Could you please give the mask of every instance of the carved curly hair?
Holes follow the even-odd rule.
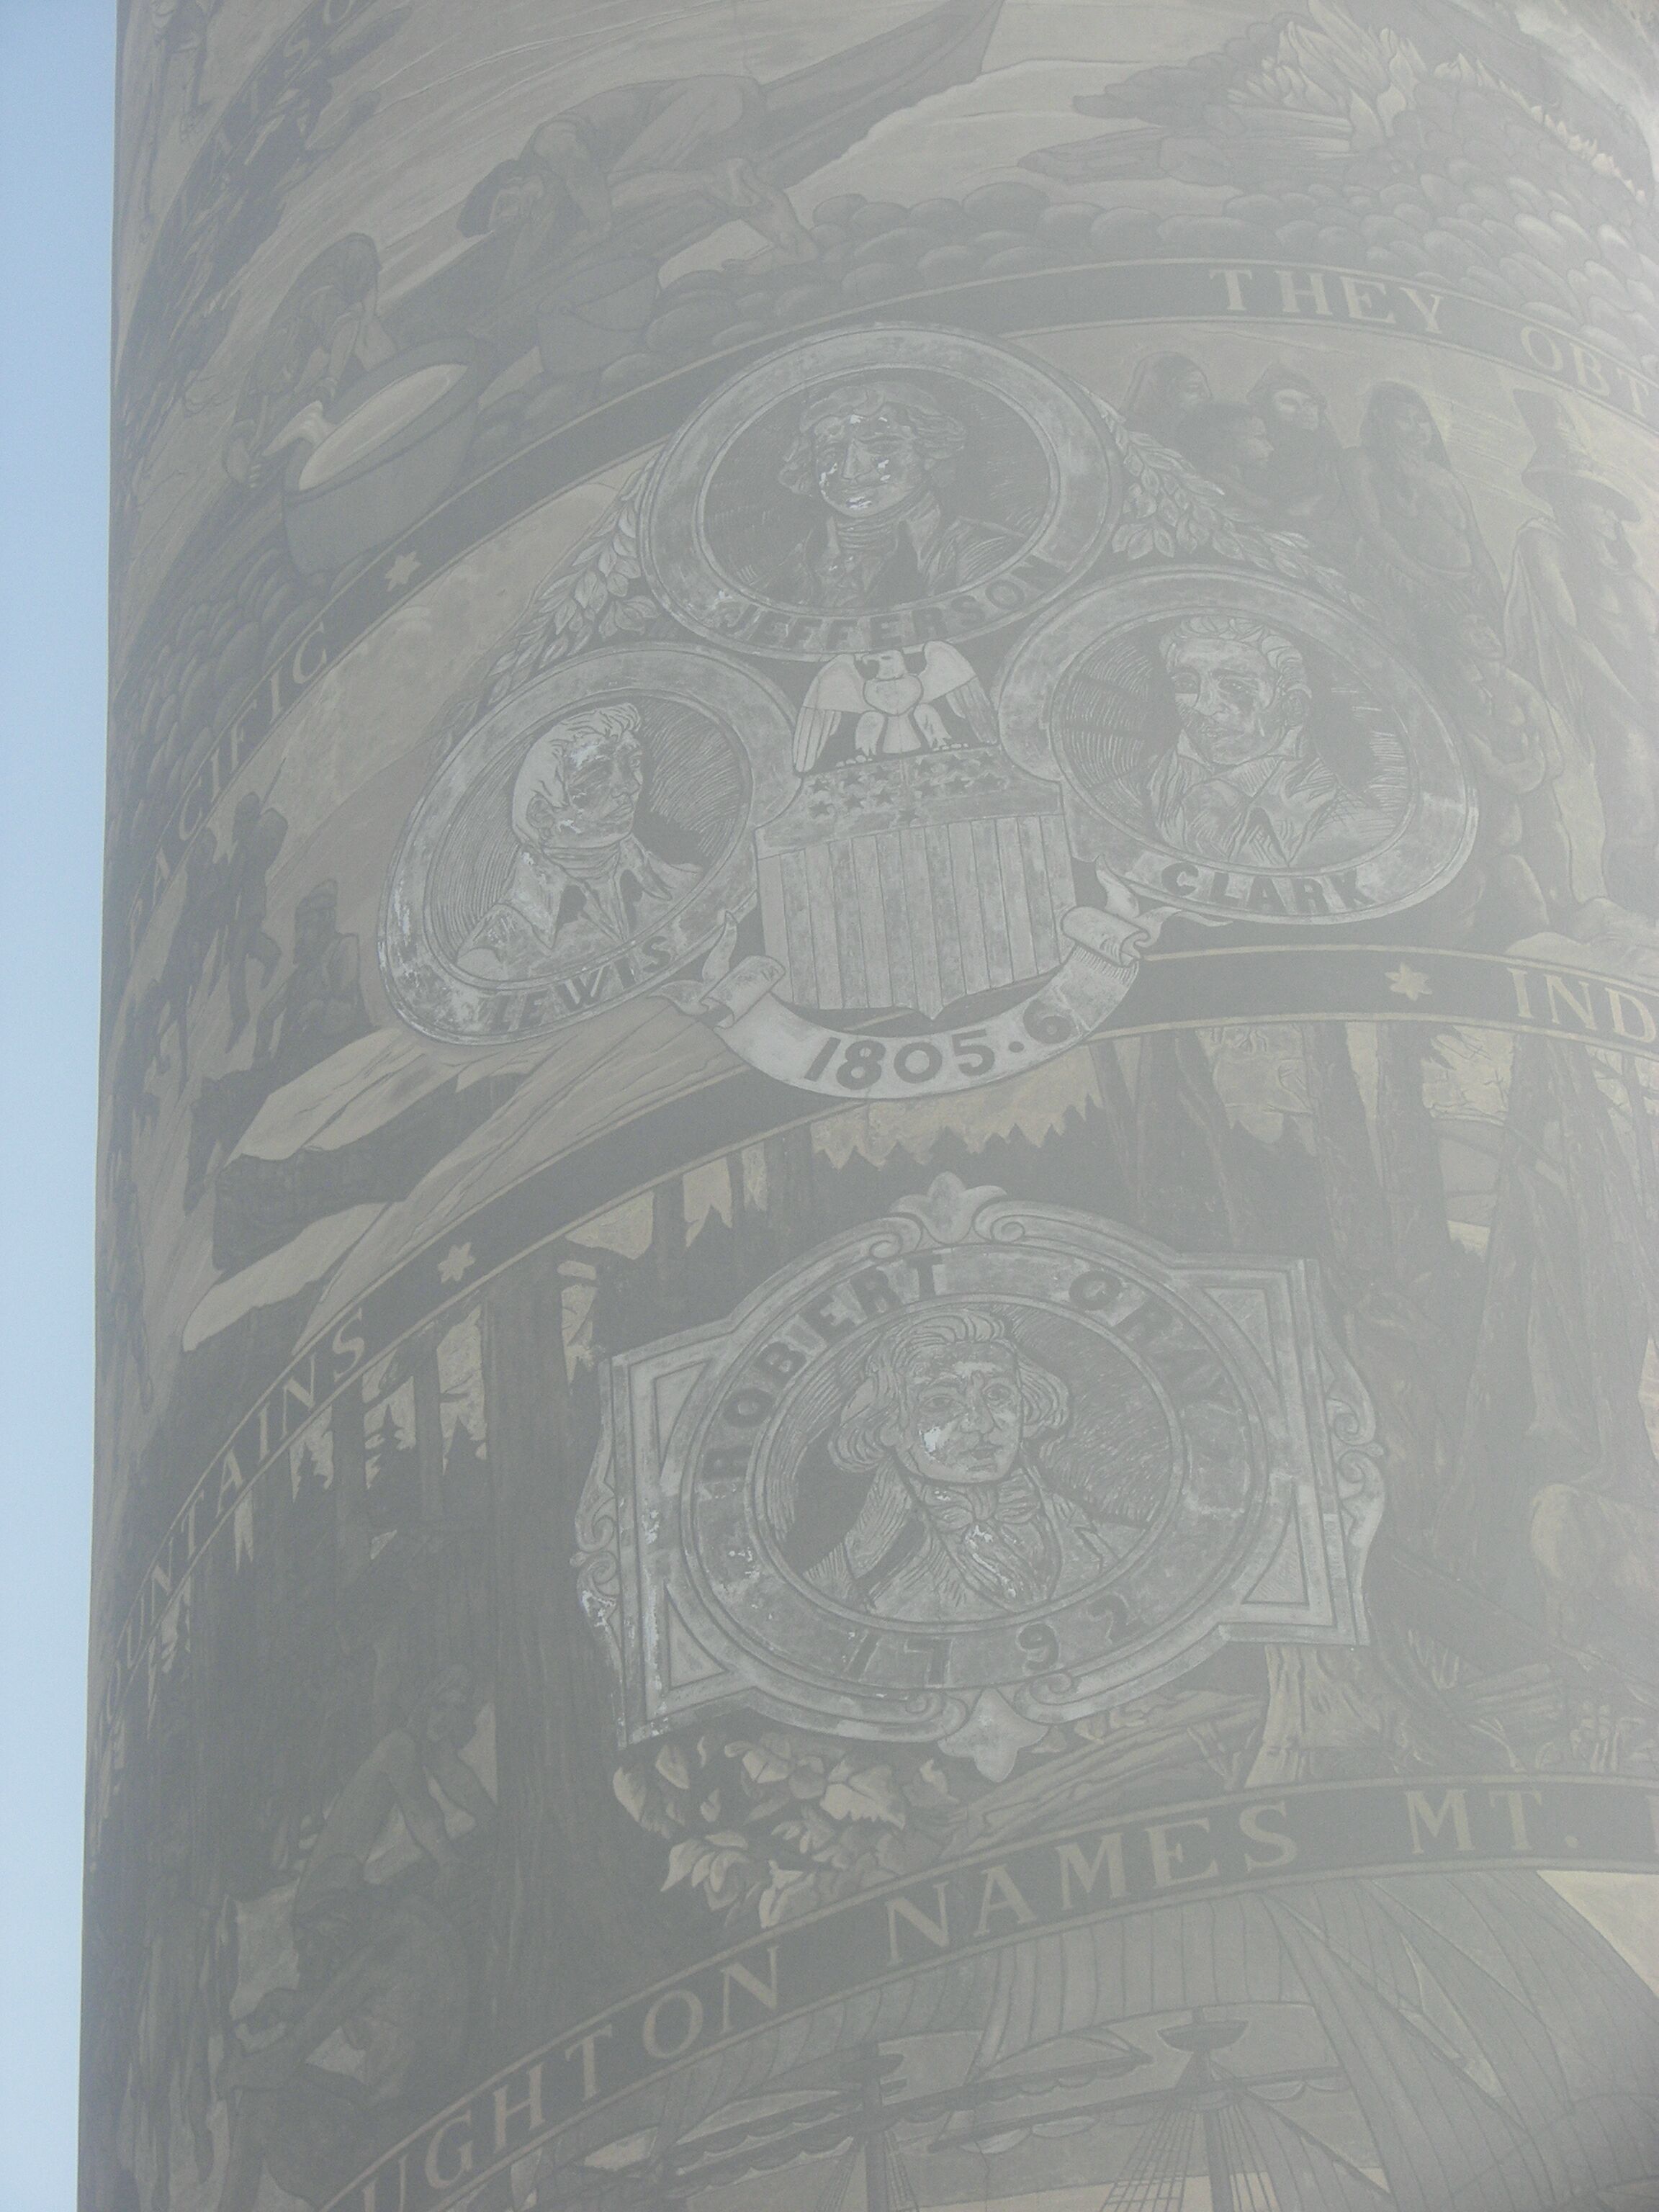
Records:
[[[867,1371],[848,1402],[830,1446],[836,1463],[851,1471],[869,1472],[880,1465],[899,1440],[896,1417],[901,1415],[908,1389],[930,1371],[947,1364],[966,1347],[999,1345],[1012,1358],[1019,1380],[1025,1443],[1033,1449],[1065,1431],[1070,1417],[1070,1395],[1065,1382],[1022,1353],[1000,1316],[979,1306],[961,1306],[902,1319],[878,1336],[869,1353]]]
[[[1312,689],[1304,655],[1289,637],[1269,626],[1243,616],[1206,612],[1188,617],[1163,634],[1158,643],[1166,667],[1170,667],[1174,652],[1188,641],[1231,642],[1246,645],[1260,653],[1278,681],[1282,699],[1301,698],[1304,714],[1312,703]]]
[[[837,416],[882,413],[905,427],[929,476],[940,482],[966,445],[967,425],[941,408],[927,387],[914,380],[874,375],[827,386],[810,397],[802,409],[795,435],[779,469],[779,481],[787,490],[799,496],[814,495],[813,433],[821,422]]]

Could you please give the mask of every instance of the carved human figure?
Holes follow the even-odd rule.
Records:
[[[1550,395],[1518,393],[1516,398],[1534,433],[1534,450],[1522,481],[1548,502],[1550,513],[1525,523],[1517,537],[1506,611],[1510,657],[1591,755],[1605,822],[1604,872],[1608,896],[1637,913],[1659,916],[1659,758],[1654,744],[1659,698],[1659,596],[1638,573],[1627,528],[1642,519],[1638,506],[1593,468],[1563,410]]]
[[[211,830],[204,830],[190,849],[185,860],[184,904],[169,940],[160,979],[154,1043],[158,1060],[164,1053],[169,1029],[176,1032],[179,1053],[179,1084],[181,1091],[189,1078],[189,1024],[191,1005],[216,943],[222,948],[227,931],[230,868]],[[249,875],[246,841],[239,852],[239,884],[249,924],[240,939],[249,957],[270,942],[263,932],[264,868]],[[274,832],[264,838],[266,846],[280,845],[281,835]],[[246,1019],[246,989],[240,1000]]]
[[[868,1491],[846,1536],[808,1572],[817,1588],[883,1616],[945,1622],[1036,1605],[1098,1573],[1115,1556],[1106,1523],[1085,1501],[1062,1493],[1044,1467],[1044,1447],[1067,1430],[1071,1400],[1066,1382],[1024,1354],[997,1314],[983,1306],[966,1306],[904,1320],[884,1334],[872,1348],[867,1375],[844,1405],[830,1450],[842,1468],[870,1477]]]
[[[114,1050],[105,1160],[106,1178],[110,1190],[132,1177],[137,1135],[157,1122],[161,1103],[149,1086],[149,1075],[159,1057],[162,1019],[162,986],[158,980],[130,998]]]
[[[1503,603],[1502,585],[1468,495],[1454,470],[1439,427],[1422,395],[1408,385],[1387,381],[1370,392],[1356,448],[1343,456],[1342,480],[1358,534],[1358,568],[1361,577],[1428,651],[1437,655],[1463,611],[1478,610],[1497,622]]]
[[[252,960],[260,967],[262,984],[268,986],[280,960],[280,947],[264,927],[267,903],[267,877],[286,836],[288,822],[280,811],[264,803],[256,792],[246,792],[238,800],[233,817],[231,848],[220,912],[220,929],[214,966],[215,980],[222,964],[226,973],[232,1025],[229,1042],[234,1044],[250,1018],[246,969]]]
[[[187,1210],[198,1203],[216,1152],[230,1152],[270,1093],[367,1031],[370,1025],[362,992],[358,939],[337,929],[337,886],[331,880],[313,887],[295,908],[293,967],[283,983],[262,1007],[256,1026],[252,1065],[204,1081],[192,1109],[185,1195]]]
[[[165,0],[153,10],[157,86],[144,137],[143,180],[138,198],[142,218],[148,226],[155,222],[160,211],[156,190],[161,149],[195,139],[205,124],[208,110],[203,94],[211,14],[216,11],[217,0]]]
[[[362,994],[358,940],[337,929],[337,887],[331,879],[313,887],[295,906],[293,964],[289,975],[261,1009],[256,1025],[255,1066],[269,1070],[274,1085],[289,1080],[369,1027]]]
[[[302,1917],[312,1900],[337,1878],[336,1862],[345,1860],[363,1869],[393,1810],[400,1812],[410,1835],[439,1875],[450,1875],[457,1861],[439,1803],[431,1792],[434,1783],[453,1805],[469,1817],[475,1834],[485,1832],[495,1824],[495,1803],[459,1751],[473,1727],[478,1704],[467,1668],[457,1665],[444,1671],[426,1693],[409,1724],[391,1727],[353,1771],[332,1804],[296,1888],[294,1912]]]
[[[1275,526],[1294,531],[1333,550],[1340,539],[1343,501],[1340,482],[1341,444],[1329,421],[1326,398],[1316,386],[1297,372],[1280,364],[1263,372],[1247,396],[1246,404],[1261,420],[1270,452],[1252,482],[1264,514]]]
[[[1242,513],[1266,521],[1273,511],[1266,484],[1274,451],[1264,416],[1252,405],[1217,401],[1194,410],[1182,424],[1182,451],[1194,469],[1224,492],[1230,504]]]
[[[130,1364],[138,1389],[141,1406],[147,1411],[152,1402],[149,1343],[146,1318],[146,1273],[137,1184],[130,1172],[115,1178],[110,1182],[107,1219],[100,1239],[99,1322],[106,1376],[118,1409]]]
[[[224,451],[225,468],[238,483],[256,483],[275,458],[295,443],[319,444],[331,426],[323,409],[354,376],[380,366],[392,356],[395,346],[379,320],[380,258],[371,238],[357,232],[334,241],[309,262],[273,313],[243,384]]]
[[[688,200],[709,201],[714,216],[748,222],[769,243],[751,267],[811,261],[818,250],[783,192],[763,178],[745,156],[761,88],[748,76],[713,75],[613,87],[557,113],[536,129],[520,155],[498,164],[474,187],[462,210],[459,225],[465,235],[499,234],[511,239],[501,283],[511,292],[606,239],[649,250],[652,224],[664,216],[682,228]]]
[[[133,2028],[129,2081],[138,2136],[155,2177],[154,2200],[160,2207],[171,2204],[175,2115],[187,2125],[198,2182],[207,2181],[215,2160],[210,2125],[210,2018],[208,1960],[213,1945],[215,1913],[193,1895],[187,1821],[174,1810],[159,1842],[147,1898],[143,1973]]]
[[[1395,814],[1380,787],[1356,792],[1345,784],[1321,755],[1316,739],[1313,689],[1304,654],[1289,636],[1248,617],[1219,613],[1189,616],[1163,634],[1158,648],[1174,699],[1179,737],[1147,772],[1143,790],[1149,823],[1161,841],[1193,857],[1262,868],[1315,867],[1349,860],[1388,835]]]
[[[968,427],[918,378],[877,374],[831,385],[808,398],[779,473],[785,489],[817,509],[810,528],[770,576],[753,580],[787,601],[823,611],[858,611],[911,603],[975,583],[1018,551],[1019,536],[1002,525],[952,512],[947,503],[949,475],[967,444]]]
[[[288,195],[333,154],[377,112],[379,94],[365,91],[341,105],[336,103],[335,70],[357,58],[355,52],[337,52],[334,69],[325,58],[285,89],[262,118],[240,157],[233,199],[213,234],[205,287],[216,298],[241,275],[252,256],[280,226]]]
[[[1559,731],[1540,692],[1509,665],[1502,639],[1483,615],[1471,610],[1460,623],[1448,674],[1448,695],[1459,710],[1457,726],[1473,765],[1480,796],[1480,823],[1473,871],[1488,933],[1502,945],[1552,927],[1565,928],[1581,902],[1573,893],[1571,848],[1558,793],[1564,761]]]
[[[468,2002],[467,1953],[446,1914],[421,1893],[368,1884],[354,1860],[337,1856],[301,1911],[296,1900],[292,1932],[301,1973],[297,1986],[272,1993],[243,2027],[264,2033],[280,2022],[282,2033],[257,2050],[234,2045],[220,2068],[219,2087],[234,2100],[231,2132],[218,2212],[253,2212],[265,2175],[303,2203],[319,2206],[411,2124],[443,2090],[466,2033]],[[352,2074],[324,2062],[318,2054],[338,2032],[358,2057]]]
[[[1194,416],[1211,404],[1214,397],[1209,379],[1196,360],[1179,352],[1164,351],[1145,356],[1136,367],[1123,403],[1124,416],[1130,427],[1177,451],[1184,451],[1187,429]]]
[[[492,981],[526,977],[550,963],[579,967],[615,952],[670,914],[702,880],[700,869],[668,860],[647,842],[636,822],[645,787],[645,758],[638,708],[627,702],[572,714],[540,733],[525,755],[511,794],[511,825],[517,848],[506,891],[471,930],[459,954],[459,965],[472,975]]]

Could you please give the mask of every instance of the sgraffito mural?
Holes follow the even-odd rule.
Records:
[[[686,9],[649,0],[127,0],[120,29],[112,642],[82,2184],[86,2212],[1650,2212],[1659,2185],[1659,257],[1652,11],[1540,0],[852,0]]]

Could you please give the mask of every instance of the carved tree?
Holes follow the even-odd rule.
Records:
[[[610,1766],[597,1723],[607,1699],[570,1567],[574,1514],[593,1440],[582,1437],[564,1366],[562,1288],[556,1254],[538,1251],[492,1286],[483,1307],[484,1390],[493,1492],[498,1620],[495,1679],[500,1853],[490,1941],[491,2041],[513,2051],[660,1968],[662,1953],[643,1943],[637,1891],[628,1886],[617,1854],[593,1848],[594,1808],[611,1803]]]
[[[1135,1097],[1135,1162],[1133,1179],[1139,1224],[1161,1239],[1190,1251],[1266,1248],[1274,1241],[1263,1218],[1263,1193],[1251,1142],[1233,1126],[1219,1094],[1204,1046],[1195,1032],[1175,1031],[1147,1036],[1140,1043]]]
[[[1478,1333],[1453,1483],[1436,1525],[1437,1544],[1452,1566],[1475,1573],[1487,1589],[1523,1601],[1533,1594],[1524,1531],[1533,1499],[1547,1482],[1569,1482],[1627,1502],[1651,1504],[1659,1493],[1659,1475],[1639,1400],[1640,1382],[1659,1291],[1659,1275],[1635,1181],[1593,1069],[1582,1050],[1531,1037],[1517,1043]]]

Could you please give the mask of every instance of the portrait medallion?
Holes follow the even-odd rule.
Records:
[[[616,1356],[609,1364],[606,1431],[583,1504],[585,1607],[607,1631],[624,1741],[652,1736],[711,1703],[738,1698],[798,1725],[881,1741],[933,1741],[994,1774],[1054,1722],[1089,1715],[1188,1668],[1229,1637],[1352,1644],[1364,1639],[1358,1583],[1380,1499],[1365,1394],[1331,1338],[1304,1263],[1179,1257],[1085,1213],[1018,1202],[945,1176],[885,1218],[828,1244],[764,1284],[727,1322]]]
[[[1027,636],[1007,668],[997,700],[1006,744],[1025,767],[1063,782],[1075,848],[1124,881],[1142,901],[1218,920],[1297,925],[1360,921],[1415,905],[1446,886],[1468,856],[1475,836],[1475,804],[1449,728],[1426,689],[1377,634],[1338,607],[1278,580],[1187,569],[1117,579],[1070,602]]]
[[[844,331],[795,344],[738,377],[714,395],[664,451],[646,498],[641,544],[647,574],[662,602],[696,633],[787,660],[827,661],[837,654],[900,652],[989,632],[1045,605],[1079,575],[1109,526],[1119,495],[1115,470],[1088,401],[1051,370],[1006,349],[945,331],[898,328]]]
[[[433,1036],[457,1039],[538,1036],[648,990],[719,939],[728,914],[754,902],[753,822],[775,811],[787,793],[789,709],[763,679],[703,650],[644,644],[598,653],[540,678],[477,724],[445,763],[411,818],[391,872],[382,914],[381,957],[388,990],[404,1018]]]
[[[891,1098],[958,1091],[1028,1069],[1088,1035],[1121,1000],[1133,980],[1145,931],[1131,918],[1076,904],[1060,785],[1033,775],[1008,756],[980,678],[957,648],[938,641],[920,653],[839,657],[814,678],[796,726],[797,787],[787,807],[756,830],[756,948],[718,981],[676,987],[682,1005],[715,1024],[732,1050],[777,1079],[835,1097]]]

